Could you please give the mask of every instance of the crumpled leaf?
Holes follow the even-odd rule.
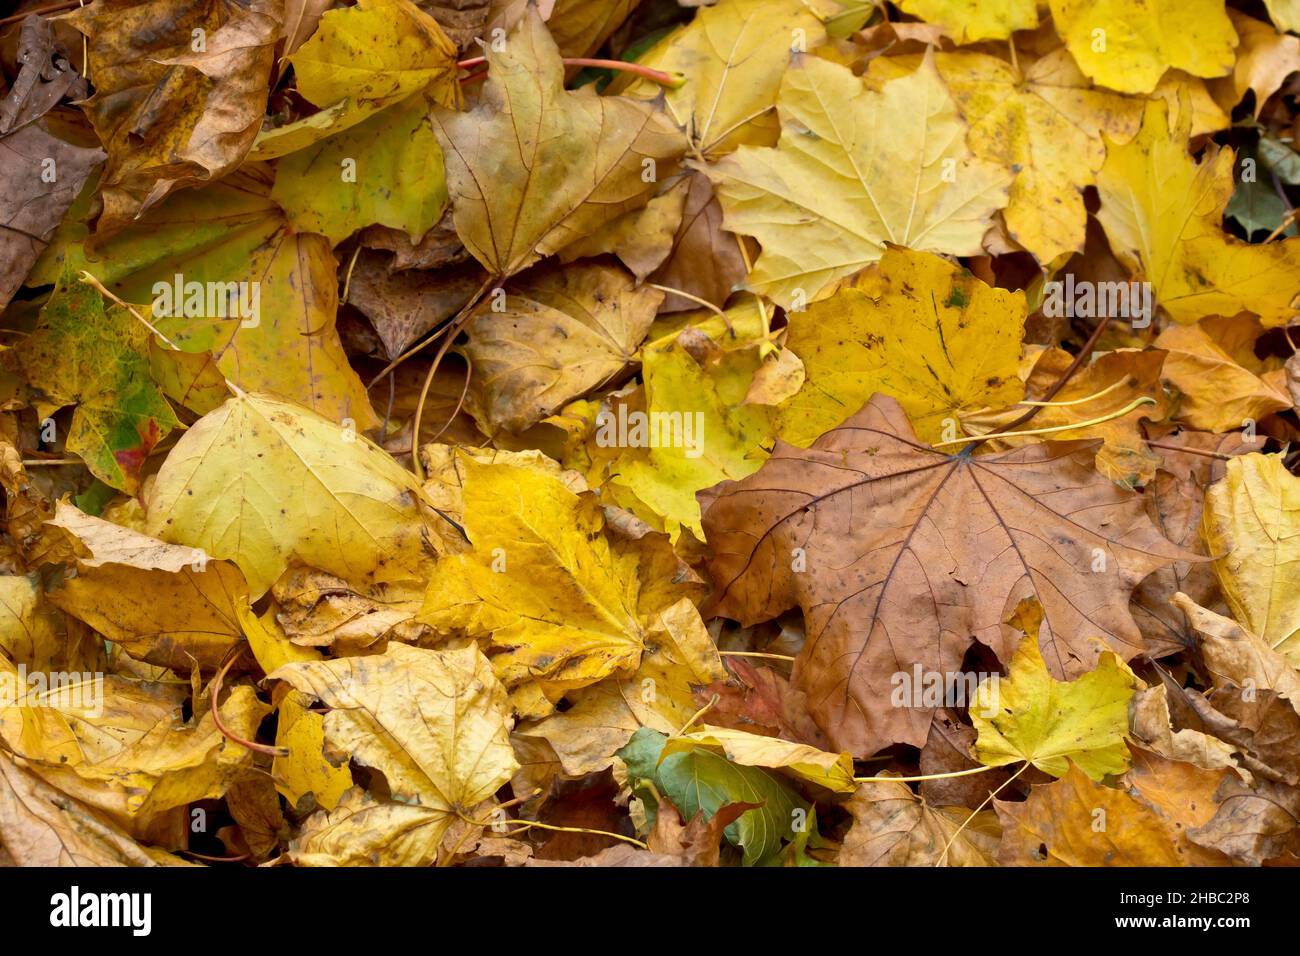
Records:
[[[891,675],[917,666],[940,674],[957,672],[972,635],[1006,661],[1011,658],[1015,632],[1002,621],[1022,598],[1037,596],[1046,614],[1039,644],[1052,675],[1072,679],[1096,666],[1106,646],[1126,659],[1141,651],[1142,638],[1127,609],[1128,595],[1145,575],[1182,554],[1157,533],[1136,498],[1092,471],[1089,445],[1039,445],[995,456],[945,456],[917,443],[898,403],[878,394],[855,416],[804,450],[779,443],[761,470],[741,482],[725,483],[704,494],[704,530],[715,555],[708,568],[717,590],[716,612],[750,625],[798,605],[804,610],[808,638],[796,668],[796,683],[809,694],[811,711],[835,747],[862,757],[898,741],[921,746],[927,736],[934,708],[890,706]]]
[[[700,709],[694,694],[726,676],[722,661],[692,602],[684,597],[657,617],[636,672],[626,679],[612,677],[565,694],[570,707],[531,725],[522,725],[516,733],[544,739],[550,744],[565,773],[574,776],[597,772],[611,765],[614,755],[641,726],[665,733],[676,733]]]
[[[391,639],[416,644],[428,634],[428,628],[413,621],[422,606],[423,589],[421,582],[355,586],[343,579],[312,568],[297,566],[287,571],[273,586],[272,593],[277,603],[276,619],[288,638],[300,647],[329,647],[335,655],[346,653],[365,653],[382,647],[382,642]]]
[[[443,151],[456,228],[467,249],[496,277],[508,277],[627,211],[642,206],[652,196],[656,180],[671,173],[686,143],[665,117],[640,103],[617,97],[597,97],[590,88],[569,92],[562,89],[563,70],[554,42],[535,10],[530,9],[501,52],[488,48],[489,76],[480,103],[467,114],[435,109],[432,122]]]
[[[1131,486],[1151,481],[1161,460],[1158,454],[1147,446],[1143,420],[1159,421],[1167,418],[1170,410],[1161,386],[1162,369],[1169,359],[1159,350],[1122,349],[1098,355],[1051,398],[1059,404],[1041,408],[1033,421],[1033,428],[1063,428],[1052,436],[1056,440],[1103,439],[1094,461],[1098,470],[1109,478]],[[1062,349],[1045,349],[1038,355],[1024,388],[1026,396],[1038,400],[1061,379],[1074,358]],[[978,435],[1006,426],[1024,412],[1024,406],[1013,407],[959,416],[966,433]],[[994,439],[988,445],[992,448],[1018,447],[1034,440],[1021,438]],[[1119,417],[1111,417],[1144,397],[1155,403],[1142,405]]]
[[[247,586],[239,569],[224,561],[210,561],[203,551],[165,542],[84,513],[66,501],[60,501],[50,525],[68,530],[86,554],[77,561],[78,572],[48,594],[52,604],[84,621],[138,659],[186,673],[195,667],[214,672],[242,637],[237,608],[247,600]],[[142,604],[140,595],[149,595],[150,601]]]
[[[283,12],[276,0],[255,0],[247,5],[216,0],[190,0],[179,11],[158,0],[100,0],[60,17],[88,37],[88,64],[96,92],[83,106],[109,155],[99,189],[105,206],[98,225],[105,233],[120,229],[176,188],[218,179],[234,170],[243,159],[260,129]]]
[[[92,171],[106,158],[105,152],[89,144],[69,142],[59,136],[61,125],[37,121],[66,96],[72,100],[85,97],[85,81],[58,52],[51,22],[35,14],[23,20],[19,35],[18,60],[21,65],[12,87],[0,101],[0,153],[7,173],[0,188],[0,308],[6,306],[53,235]]]
[[[1169,351],[1160,375],[1181,392],[1177,407],[1177,418],[1194,428],[1215,432],[1226,432],[1241,428],[1272,413],[1292,407],[1292,401],[1286,390],[1284,373],[1277,362],[1268,363],[1255,357],[1254,345],[1262,330],[1258,321],[1247,315],[1212,316],[1193,326],[1171,326],[1163,330],[1154,344]]]
[[[617,377],[635,358],[637,349],[652,323],[664,293],[646,286],[637,287],[630,276],[614,265],[592,263],[547,270],[535,270],[504,286],[504,301],[485,300],[465,325],[468,341],[461,348],[474,367],[472,410],[485,431],[524,431],[572,399]]]
[[[993,804],[1004,830],[998,856],[999,864],[1022,866],[1179,866],[1192,864],[1187,848],[1177,846],[1157,813],[1127,791],[1095,783],[1077,767],[1072,767],[1067,775],[1049,784],[1032,787],[1029,798],[1022,803],[995,800]],[[1097,820],[1103,821],[1103,828],[1098,829]]]
[[[325,740],[360,764],[383,772],[396,803],[373,809],[364,827],[377,831],[368,842],[408,849],[406,830],[420,829],[420,854],[435,850],[451,821],[489,798],[518,769],[508,739],[510,717],[505,691],[492,674],[492,667],[476,647],[445,651],[420,649],[393,643],[383,655],[287,664],[270,675],[322,700],[330,709],[324,719]],[[330,824],[342,816],[351,828],[363,825],[351,817],[367,799],[345,796]],[[352,831],[332,839],[345,839],[350,853],[365,853],[371,848]]]
[[[1000,833],[994,815],[987,811],[966,822],[973,815],[966,808],[932,807],[903,783],[877,781],[861,783],[846,808],[853,818],[852,826],[846,835],[838,857],[839,866],[928,866],[981,867],[993,865]]]
[[[725,209],[727,229],[756,237],[763,248],[746,286],[788,308],[814,300],[829,284],[879,260],[888,241],[920,251],[965,255],[979,254],[992,213],[1006,205],[1011,172],[976,158],[966,145],[967,127],[929,58],[915,72],[886,84],[879,94],[870,90],[847,68],[816,57],[804,57],[786,72],[777,103],[782,125],[781,140],[774,149],[743,147],[706,170]],[[891,136],[882,142],[873,131],[890,128]]]
[[[430,87],[454,90],[456,49],[432,17],[407,0],[361,0],[354,6],[327,11],[321,18],[318,30],[291,57],[299,92],[314,105],[324,108],[350,97],[360,101],[395,101]]]
[[[167,811],[206,798],[218,797],[251,766],[252,752],[226,738],[217,728],[210,708],[188,721],[182,721],[182,704],[189,690],[184,685],[151,683],[106,674],[100,700],[91,692],[54,691],[26,704],[0,706],[0,735],[11,754],[23,758],[34,772],[53,787],[103,813],[135,835]],[[223,725],[250,740],[267,711],[249,686],[233,687],[221,704]],[[6,679],[17,679],[11,664],[0,658],[0,671],[8,671]]]
[[[100,820],[83,804],[60,793],[7,754],[0,753],[0,844],[17,866],[37,867],[68,866],[91,867],[134,866],[186,866],[186,861],[160,850],[141,846],[126,833]]]
[[[1300,70],[1300,38],[1279,32],[1266,22],[1254,18],[1230,8],[1227,13],[1240,40],[1231,80],[1225,79],[1216,82],[1216,94],[1228,109],[1242,100],[1248,91],[1254,92],[1253,116],[1258,119],[1266,101],[1281,87],[1290,73]],[[1220,95],[1217,84],[1232,90],[1231,96]]]
[[[564,691],[589,685],[612,675],[628,676],[638,667],[648,635],[654,630],[657,615],[692,592],[663,536],[648,535],[636,542],[604,535],[605,518],[590,495],[576,495],[556,478],[539,471],[503,464],[483,464],[464,458],[464,527],[474,550],[439,560],[427,594],[421,620],[440,631],[487,637],[503,651],[492,658],[497,675],[512,690],[527,681],[546,698],[557,699]],[[516,698],[515,707],[531,716],[544,716],[552,707],[540,699],[530,707]]]
[[[1300,713],[1300,676],[1291,662],[1255,634],[1228,618],[1196,605],[1186,594],[1174,595],[1172,603],[1186,614],[1198,637],[1197,643],[1211,679],[1216,687],[1225,684],[1275,691],[1292,703],[1293,707]]]

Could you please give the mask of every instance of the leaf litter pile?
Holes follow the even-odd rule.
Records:
[[[684,866],[1293,865],[1300,861],[1300,357],[1300,153],[1300,8],[1288,1],[722,0],[93,0],[20,4],[0,20],[0,476],[0,862],[10,865],[295,865]]]

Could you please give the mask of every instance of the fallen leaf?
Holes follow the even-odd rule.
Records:
[[[880,259],[878,281],[867,287],[849,288],[790,315],[786,344],[803,362],[806,378],[803,388],[780,406],[777,430],[782,439],[803,447],[851,416],[876,392],[891,396],[900,403],[920,438],[926,442],[955,437],[958,413],[1019,401],[1025,393],[1017,374],[1025,311],[1023,296],[991,287],[937,256],[890,247]]]
[[[876,781],[861,784],[845,806],[853,818],[852,826],[846,835],[838,857],[839,866],[924,866],[983,867],[993,865],[1000,833],[992,812],[974,816],[963,808],[933,807],[916,795],[903,783]]]
[[[98,225],[105,234],[122,228],[175,189],[218,179],[237,168],[258,134],[273,65],[274,45],[282,27],[282,5],[274,0],[258,0],[246,5],[204,0],[170,13],[159,0],[99,0],[59,18],[87,36],[89,69],[94,76],[95,92],[82,106],[109,154],[99,189],[105,206]]]
[[[173,448],[147,499],[148,530],[166,541],[200,548],[213,557],[230,560],[245,574],[252,600],[263,595],[294,558],[340,576],[377,582],[419,579],[429,568],[432,533],[425,524],[426,507],[417,480],[368,440],[305,409],[265,395],[239,395],[196,423]]]
[[[1108,146],[1106,160],[1096,179],[1101,206],[1097,215],[1117,256],[1133,271],[1152,283],[1157,303],[1178,322],[1192,323],[1207,315],[1233,315],[1243,311],[1255,312],[1266,327],[1284,324],[1294,317],[1293,294],[1281,276],[1295,271],[1300,248],[1292,239],[1255,247],[1223,234],[1220,224],[1222,211],[1232,194],[1232,153],[1212,147],[1198,165],[1188,155],[1185,147],[1190,119],[1185,113],[1171,123],[1165,103],[1155,99],[1146,106],[1141,130],[1129,144]]]
[[[1017,624],[1028,628],[1012,659],[1006,679],[990,678],[988,686],[980,689],[989,697],[984,707],[972,708],[970,718],[978,736],[972,754],[986,766],[1003,766],[1024,761],[1055,777],[1063,777],[1072,766],[1095,781],[1123,772],[1128,767],[1128,749],[1124,740],[1129,726],[1129,707],[1135,687],[1135,676],[1112,651],[1103,652],[1095,669],[1069,682],[1056,681],[1045,667],[1038,645],[1038,629],[1042,616],[1041,607],[1020,605],[1016,613]]]
[[[886,241],[923,251],[963,255],[978,254],[992,213],[1006,205],[1011,173],[977,158],[965,144],[966,126],[930,58],[913,73],[886,84],[879,94],[868,89],[849,69],[815,57],[804,57],[786,72],[777,102],[783,132],[776,148],[743,147],[707,169],[726,214],[725,227],[757,238],[764,248],[746,285],[787,308],[812,301],[832,283],[880,260]],[[886,143],[875,140],[870,131],[884,127],[895,131]],[[900,181],[911,184],[905,191],[885,187]]]
[[[99,292],[67,271],[41,314],[41,326],[21,344],[18,358],[33,385],[46,395],[53,406],[77,405],[67,442],[68,450],[81,456],[94,474],[109,485],[132,494],[138,492],[142,466],[156,444],[176,423],[175,415],[151,376],[147,351],[150,333],[124,306],[107,306]]]
[[[511,777],[517,766],[508,739],[510,720],[505,691],[492,675],[492,667],[475,646],[453,651],[424,650],[394,643],[383,655],[285,665],[270,675],[322,700],[330,709],[324,719],[325,740],[360,764],[383,772],[396,802],[374,807],[366,794],[345,798],[330,820],[331,842],[339,840],[337,817],[347,820],[346,853],[355,854],[372,848],[356,840],[355,826],[374,831],[369,839],[405,861],[417,848],[423,861],[452,821],[483,802]],[[366,809],[364,824],[353,816]],[[309,841],[326,839],[320,834],[308,836]],[[420,840],[407,833],[414,828]]]
[[[1294,665],[1300,664],[1300,598],[1293,584],[1300,559],[1300,541],[1293,530],[1300,507],[1300,480],[1287,471],[1280,456],[1251,454],[1229,461],[1224,479],[1206,491],[1202,533],[1207,551],[1216,558],[1213,567],[1229,607],[1245,627]]]
[[[1050,9],[1058,32],[1082,70],[1100,83],[1123,93],[1150,93],[1167,69],[1176,68],[1201,77],[1221,76],[1231,72],[1238,38],[1220,0],[1189,0],[1179,3],[1157,0],[1137,5],[1117,0],[1051,0]]]
[[[1128,594],[1145,575],[1181,555],[1153,529],[1138,500],[1091,471],[1089,446],[1043,445],[995,456],[945,456],[918,444],[897,402],[877,395],[857,414],[804,450],[779,443],[763,469],[741,482],[722,485],[705,494],[704,528],[715,555],[709,568],[717,590],[716,612],[748,623],[768,619],[796,604],[805,611],[809,637],[796,668],[796,682],[810,696],[810,709],[835,747],[862,757],[898,741],[921,746],[928,735],[933,707],[891,707],[891,675],[920,666],[924,672],[955,673],[972,635],[1008,661],[1015,641],[1002,621],[1020,599],[1037,595],[1046,614],[1039,643],[1052,675],[1071,679],[1095,667],[1107,645],[1125,659],[1139,652],[1142,640],[1126,607]]]
[[[593,90],[563,91],[563,68],[555,45],[535,10],[530,9],[501,52],[488,49],[489,75],[481,102],[467,114],[435,109],[432,121],[444,154],[456,228],[466,247],[494,277],[508,277],[650,198],[657,178],[671,173],[684,147],[684,139],[660,113],[626,98],[595,96]],[[516,166],[505,157],[520,159]]]
[[[549,270],[535,270],[505,285],[501,297],[487,301],[474,312],[464,328],[469,340],[461,348],[476,370],[471,409],[485,431],[524,431],[572,399],[615,379],[632,362],[663,298],[663,292],[637,285],[618,266],[594,263]]]

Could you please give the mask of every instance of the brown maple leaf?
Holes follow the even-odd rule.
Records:
[[[925,744],[934,706],[893,706],[900,675],[955,675],[972,640],[980,640],[1006,662],[1014,648],[1017,635],[1003,623],[1022,598],[1037,597],[1046,615],[1039,636],[1044,661],[1058,678],[1073,678],[1091,669],[1107,646],[1126,660],[1144,650],[1143,639],[1128,609],[1129,594],[1148,573],[1187,554],[1161,536],[1145,514],[1140,498],[1102,477],[1092,467],[1093,442],[1042,444],[991,456],[944,455],[918,442],[899,404],[877,394],[855,415],[804,449],[780,442],[760,471],[738,482],[724,482],[700,494],[717,598],[716,612],[752,625],[798,605],[803,610],[808,637],[795,668],[795,683],[808,694],[810,710],[835,747],[865,756],[893,743]]]

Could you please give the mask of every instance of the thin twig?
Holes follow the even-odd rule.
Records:
[[[29,9],[20,13],[5,17],[0,19],[0,27],[21,21],[32,15],[40,15],[67,10],[80,5],[80,0],[66,0],[62,2]]]
[[[790,662],[796,661],[795,656],[764,652],[728,651],[718,651],[719,655],[725,657],[730,656],[734,657],[757,658],[779,660]]]
[[[413,453],[412,458],[413,470],[419,481],[424,482],[425,476],[419,453],[420,426],[427,396],[435,375],[443,359],[449,350],[456,337],[472,315],[483,296],[496,280],[490,275],[445,329],[445,336],[435,356],[425,377],[413,419],[412,442]],[[468,388],[468,379],[465,387]]]
[[[1204,457],[1227,461],[1233,460],[1234,456],[1221,453],[1167,444],[1147,439],[1146,443],[1152,447],[1170,451],[1196,455]]]
[[[650,68],[640,64],[617,60],[579,57],[571,57],[561,60],[565,66],[593,67],[632,74],[675,89],[682,85],[683,77]],[[467,70],[487,63],[487,57],[479,56],[460,61],[456,64],[459,69]]]

